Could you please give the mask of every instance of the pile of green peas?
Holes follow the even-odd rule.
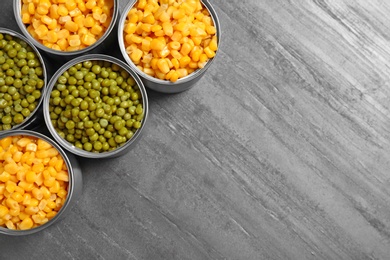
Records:
[[[99,153],[111,151],[121,146],[128,141],[141,126],[144,113],[141,91],[133,78],[127,71],[118,65],[109,61],[95,60],[89,60],[75,64],[69,68],[59,76],[50,94],[49,105],[50,118],[53,126],[58,134],[64,139],[76,147],[86,151]]]
[[[44,86],[44,73],[42,65],[35,51],[23,40],[6,33],[0,33],[0,122],[0,130],[7,130],[11,129],[15,126],[21,124],[36,108],[41,97],[41,91]]]

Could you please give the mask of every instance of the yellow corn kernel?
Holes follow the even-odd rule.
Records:
[[[137,28],[135,23],[127,23],[125,27],[124,28],[124,32],[127,34],[132,34],[136,31],[136,27]]]
[[[29,206],[33,207],[37,207],[39,203],[39,202],[36,198],[32,198],[31,197]]]
[[[27,152],[35,152],[37,149],[37,145],[34,143],[31,143],[27,144],[25,149]],[[48,30],[46,26],[42,25],[43,26],[44,26],[46,31],[45,35],[47,34]],[[30,154],[33,155],[32,153]]]
[[[48,201],[47,204],[47,208],[52,209],[56,208],[56,206],[57,206],[55,201]]]
[[[26,191],[31,191],[34,187],[34,183],[29,183],[25,181],[19,181],[18,186],[22,188]]]
[[[188,56],[184,56],[179,60],[180,66],[181,68],[185,68],[191,61],[191,58]]]
[[[21,147],[25,147],[32,142],[30,138],[24,137],[22,138],[21,138],[18,140],[17,140],[16,144]]]
[[[22,22],[25,24],[30,24],[31,22],[31,16],[27,13],[22,13]]]
[[[142,37],[136,36],[138,35],[132,34],[134,35],[131,35],[130,39],[133,43],[140,44],[142,41]]]
[[[111,17],[107,16],[104,12],[101,16],[100,14],[99,22],[101,23],[106,27],[108,27],[111,19],[109,18]]]
[[[45,25],[50,25],[52,23],[53,19],[46,15],[43,15],[41,18],[42,23],[47,24]]]
[[[77,1],[77,6],[80,11],[84,13],[85,11],[86,13],[87,9],[85,5],[85,2],[83,1]]]
[[[60,188],[60,186],[59,182],[55,180],[53,186],[50,187],[49,190],[51,193],[55,193],[59,192]]]
[[[63,189],[62,189],[58,191],[57,196],[64,199],[64,197],[65,199],[67,195],[67,191]]]
[[[163,30],[165,34],[165,35],[170,36],[174,35],[173,34],[173,27],[171,22],[163,22],[162,25]]]
[[[102,26],[95,24],[95,25],[91,27],[90,32],[95,35],[100,35],[103,31],[103,30]]]
[[[52,212],[48,212],[46,215],[46,218],[50,220],[51,219],[56,216],[57,212],[53,211],[50,211]]]
[[[30,183],[34,183],[36,179],[36,173],[33,171],[28,171],[26,174],[26,182]]]
[[[28,8],[27,9],[29,14],[34,15],[35,13],[35,7],[34,3],[30,2],[29,4],[28,2]]]
[[[65,5],[68,10],[68,11],[72,11],[75,10],[75,9],[77,6],[76,2],[73,0],[67,0],[65,3]]]
[[[205,49],[204,47],[204,52],[207,56],[208,58],[212,58],[214,57],[216,53],[212,50],[211,51],[210,47],[206,47]]]
[[[63,39],[67,39],[70,35],[69,31],[65,29],[63,29],[57,32],[57,36],[59,40]],[[39,149],[42,150],[48,150],[46,149]]]
[[[205,63],[204,62],[208,61],[208,59],[209,59],[205,53],[202,53],[199,58],[199,62]]]
[[[198,68],[198,63],[194,61],[192,61],[188,64],[189,68],[196,69]]]
[[[10,210],[13,209],[19,209],[20,207],[19,208],[19,203],[13,199],[9,197],[9,199],[8,197],[5,201],[6,207],[7,205]]]
[[[41,15],[45,15],[49,13],[49,8],[47,8],[47,7],[40,4],[41,5],[38,5],[36,9],[36,13]]]
[[[57,43],[61,50],[64,51],[66,50],[69,45],[67,40],[65,39],[67,38],[61,38],[63,39],[59,39]]]
[[[168,62],[164,59],[159,59],[157,62],[157,66],[160,71],[164,74],[168,73],[170,69],[169,68]]]
[[[6,222],[6,226],[8,229],[15,230],[16,228],[14,224],[11,220],[9,220]]]
[[[182,8],[174,10],[172,15],[174,19],[178,20],[179,19],[183,19],[181,18],[185,17],[186,14],[184,10],[182,9],[184,8]],[[183,4],[185,4],[184,2]]]
[[[177,74],[178,72],[179,78],[182,78],[188,75],[188,71],[184,68],[180,68],[176,70]]]
[[[45,198],[46,200],[50,198],[51,194],[49,190],[46,186],[42,186],[39,188],[42,194],[44,200]]]
[[[138,49],[135,49],[130,55],[130,57],[135,64],[139,64],[138,63],[140,60],[143,54],[142,50]]]
[[[43,210],[47,205],[47,200],[43,199],[39,202],[38,208],[40,209],[38,210]]]
[[[20,213],[20,207],[19,207],[15,209],[11,209],[9,210],[9,214],[13,217],[17,217]],[[21,219],[12,218],[11,220],[15,223],[19,221]]]
[[[8,172],[4,171],[2,171],[4,172],[0,174],[0,181],[5,183],[5,182],[9,181],[11,176]]]
[[[155,71],[155,76],[160,79],[163,80],[165,80],[165,74],[158,70]]]
[[[12,192],[11,198],[15,200],[17,203],[21,203],[23,200],[23,196],[22,194],[18,192],[14,192],[13,194]]]
[[[47,187],[52,187],[55,183],[55,179],[54,177],[50,177],[44,180],[44,185]]]
[[[200,55],[201,55],[203,51],[200,49],[193,49],[193,50],[190,55],[190,56],[192,60],[193,61],[198,62],[200,59]]]
[[[71,21],[72,21],[72,18],[68,15],[64,16],[62,16],[58,19],[58,23],[62,25],[65,25],[66,22]]]
[[[166,45],[164,41],[159,38],[155,39],[154,38],[151,42],[150,47],[152,50],[160,51],[163,50]]]
[[[84,26],[90,28],[94,26],[95,24],[95,20],[92,16],[88,16],[84,18],[83,24]]]
[[[157,70],[158,69],[157,65],[158,59],[156,58],[152,58],[150,62],[150,64],[152,68],[152,69]]]
[[[31,218],[27,217],[20,223],[19,228],[21,230],[26,230],[32,228],[34,223],[33,222]]]
[[[95,0],[88,0],[86,4],[85,5],[86,8],[91,10],[97,5]]]
[[[0,144],[3,149],[8,149],[12,143],[12,137],[9,136],[9,137],[2,138],[0,141]]]
[[[217,40],[216,37],[213,37],[208,46],[212,52],[213,51],[216,52],[218,48]]]
[[[47,33],[47,41],[51,43],[54,43],[58,41],[58,37],[56,32],[51,30]]]
[[[14,192],[17,185],[16,184],[16,183],[10,180],[6,182],[5,185],[5,190],[9,192],[9,193],[13,193]]]
[[[180,52],[183,56],[185,56],[189,54],[191,50],[191,46],[188,42],[184,42],[181,47]]]
[[[58,20],[52,19],[52,22],[48,25],[48,29],[51,30],[56,30],[57,28],[57,24],[58,26],[57,21]]]
[[[151,48],[151,40],[147,39],[142,39],[141,47],[142,51],[147,52],[149,52]],[[149,63],[148,61],[147,63]]]
[[[151,25],[155,23],[155,16],[154,18],[153,14],[149,14],[149,15],[143,17],[142,22],[144,23],[151,24]]]
[[[82,12],[77,8],[75,9],[74,9],[71,11],[69,13],[70,16],[73,17],[74,20],[77,16],[81,16],[82,18]]]
[[[151,26],[151,30],[152,32],[156,32],[162,30],[162,26],[158,24],[155,24]]]
[[[41,200],[43,198],[43,194],[41,190],[38,188],[34,188],[32,191],[32,196],[38,200]]]
[[[0,204],[0,218],[3,218],[7,213],[8,215],[9,210],[6,206]]]
[[[85,45],[89,46],[93,44],[97,41],[95,37],[94,36],[94,35],[87,33],[83,35],[82,34],[81,41],[84,45]]]
[[[29,193],[25,193],[23,196],[22,206],[23,205],[30,205],[31,199],[31,194]]]
[[[176,70],[180,68],[180,64],[178,60],[179,59],[173,58],[172,57],[171,62],[172,64],[175,69]]]
[[[166,12],[164,10],[164,13],[163,11],[159,17],[159,20],[162,22],[166,22],[170,21],[170,15]]]
[[[175,50],[171,50],[170,54],[171,54],[172,57],[178,60],[180,60],[183,56],[179,51]]]
[[[72,32],[77,32],[79,25],[78,27],[77,23],[76,23],[71,20],[69,20],[65,22],[64,28],[69,31]]]
[[[56,4],[52,4],[49,9],[49,16],[53,19],[57,19],[61,16],[58,14],[58,10],[59,6]]]
[[[69,14],[68,10],[64,4],[59,4],[57,10],[57,14],[60,16],[67,16]]]

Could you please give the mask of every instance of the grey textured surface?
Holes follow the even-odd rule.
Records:
[[[252,0],[234,1],[210,0],[218,13],[223,31],[223,37],[217,60],[195,87],[181,94],[165,95],[150,92],[150,119],[142,139],[132,151],[123,157],[107,160],[80,160],[85,182],[83,196],[68,216],[45,231],[28,237],[0,237],[0,259],[390,259],[390,253],[390,73],[390,5],[387,1],[343,0],[312,1],[306,0]],[[1,1],[2,13],[0,26],[16,29],[11,0]]]

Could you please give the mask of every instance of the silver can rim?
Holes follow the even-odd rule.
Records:
[[[50,220],[44,224],[31,229],[25,230],[13,230],[2,227],[0,227],[0,234],[15,236],[19,236],[28,235],[39,232],[45,229],[53,224],[59,220],[67,210],[69,208],[70,202],[73,198],[75,183],[74,173],[72,165],[67,155],[60,145],[58,145],[55,141],[48,137],[40,133],[34,131],[28,130],[16,130],[14,131],[0,134],[0,139],[10,136],[14,136],[21,135],[30,136],[42,139],[49,143],[58,150],[62,157],[65,162],[68,169],[69,181],[68,188],[68,192],[66,200],[64,204],[55,216]]]
[[[148,98],[146,90],[139,76],[124,62],[114,57],[103,54],[85,54],[87,55],[80,56],[69,61],[60,67],[51,78],[48,84],[47,91],[43,103],[43,112],[46,125],[53,137],[63,148],[72,153],[81,157],[94,159],[115,157],[121,154],[125,150],[139,139],[143,130],[148,117],[149,110],[148,105]],[[134,79],[141,92],[144,112],[144,117],[141,122],[141,126],[134,134],[134,135],[121,146],[114,150],[108,152],[96,153],[86,151],[76,147],[62,138],[56,131],[51,122],[49,110],[50,95],[59,76],[61,76],[67,69],[75,64],[85,61],[92,61],[97,60],[107,61],[116,64],[127,71]]]
[[[47,75],[46,64],[41,54],[34,44],[27,38],[21,34],[17,32],[7,28],[0,27],[0,33],[6,33],[14,37],[17,37],[22,40],[26,42],[33,50],[40,60],[43,71],[43,77],[44,85],[41,90],[41,96],[37,105],[35,109],[31,112],[29,116],[23,120],[23,122],[19,124],[8,130],[4,130],[0,131],[0,134],[19,129],[23,129],[28,123],[37,113],[39,109],[43,102],[44,97],[46,93],[47,79],[48,79]]]
[[[139,75],[145,80],[149,81],[155,84],[163,85],[165,87],[177,87],[183,84],[187,83],[191,81],[195,78],[202,76],[205,71],[209,68],[214,61],[219,55],[220,50],[217,50],[216,54],[213,58],[208,60],[204,67],[202,69],[198,69],[193,72],[185,77],[179,79],[175,82],[171,82],[167,80],[162,80],[151,76],[139,70],[137,66],[132,62],[129,56],[126,52],[126,49],[124,44],[123,33],[124,25],[127,15],[131,8],[135,5],[138,0],[131,0],[126,6],[123,11],[121,15],[119,20],[118,31],[118,42],[120,49],[122,55],[128,65]],[[216,31],[218,46],[220,46],[221,38],[221,28],[218,16],[214,8],[208,0],[200,0],[209,12],[213,21]],[[170,90],[165,92],[170,93],[180,92],[183,90],[179,89],[175,91]],[[147,86],[155,91],[162,92],[161,90],[147,85]]]
[[[45,46],[38,41],[33,37],[31,35],[27,30],[26,26],[22,23],[21,16],[21,6],[22,0],[13,0],[13,9],[15,18],[18,26],[22,32],[29,40],[32,43],[38,48],[47,53],[48,53],[60,56],[73,56],[80,55],[87,52],[91,51],[100,45],[110,34],[116,25],[116,22],[119,15],[119,7],[118,0],[114,0],[114,7],[112,20],[109,27],[103,35],[93,44],[87,47],[80,50],[74,51],[60,51],[49,48]]]

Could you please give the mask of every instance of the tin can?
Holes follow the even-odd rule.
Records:
[[[0,234],[3,234],[13,236],[20,236],[29,235],[43,230],[56,223],[63,218],[70,212],[72,207],[75,205],[82,194],[82,172],[76,157],[72,154],[63,150],[57,143],[48,137],[40,133],[34,131],[26,130],[16,130],[0,134],[0,140],[6,137],[11,136],[31,136],[45,141],[52,145],[59,152],[63,159],[67,167],[69,176],[68,192],[67,197],[65,202],[61,208],[55,216],[50,220],[44,224],[31,229],[25,230],[14,230],[2,227],[0,227]]]
[[[103,48],[107,48],[110,42],[115,41],[115,34],[110,33],[116,28],[118,13],[119,15],[119,7],[118,0],[113,0],[113,8],[112,19],[109,26],[104,33],[96,42],[89,46],[79,50],[73,51],[62,51],[53,49],[48,47],[44,45],[32,36],[28,31],[26,25],[22,21],[22,16],[21,12],[22,6],[22,0],[13,0],[13,9],[15,18],[18,25],[23,34],[28,38],[30,42],[43,51],[45,56],[55,62],[58,60],[69,60],[87,52],[92,53],[97,52],[101,52]]]
[[[44,84],[40,91],[41,91],[41,95],[39,99],[35,109],[23,120],[23,122],[15,126],[8,130],[4,130],[0,131],[0,133],[4,132],[11,131],[18,129],[24,129],[33,130],[38,128],[44,124],[43,117],[42,102],[46,91],[47,77],[47,72],[45,62],[37,48],[30,42],[31,41],[19,33],[9,29],[5,28],[0,28],[0,33],[14,37],[19,39],[27,43],[32,49],[35,54],[38,58],[41,64],[42,68],[42,79]]]
[[[53,76],[48,84],[48,88],[44,99],[43,106],[44,120],[45,118],[46,125],[53,137],[63,148],[76,155],[87,158],[108,158],[117,157],[123,155],[134,147],[141,137],[148,117],[148,99],[146,90],[139,76],[124,62],[114,57],[102,54],[87,54],[73,59],[62,66]],[[50,96],[57,81],[60,76],[71,67],[85,61],[106,61],[110,63],[115,64],[126,71],[133,78],[141,93],[143,109],[143,118],[141,122],[141,127],[135,131],[134,135],[121,146],[112,151],[100,152],[101,153],[87,151],[77,147],[61,137],[54,127],[50,117]]]
[[[131,68],[139,74],[143,82],[146,87],[155,91],[163,93],[177,93],[185,91],[189,89],[195,85],[202,77],[211,65],[218,55],[218,50],[214,57],[208,61],[204,67],[193,72],[187,76],[180,79],[173,83],[167,80],[162,80],[151,76],[138,69],[136,65],[132,61],[126,51],[126,48],[124,42],[124,33],[123,35],[124,26],[128,13],[138,0],[131,0],[124,9],[122,13],[119,21],[118,30],[118,41],[122,55],[125,60],[130,66]],[[218,44],[219,45],[221,37],[221,32],[220,23],[217,14],[215,10],[208,0],[202,0],[203,5],[209,12],[216,28],[216,32]]]

